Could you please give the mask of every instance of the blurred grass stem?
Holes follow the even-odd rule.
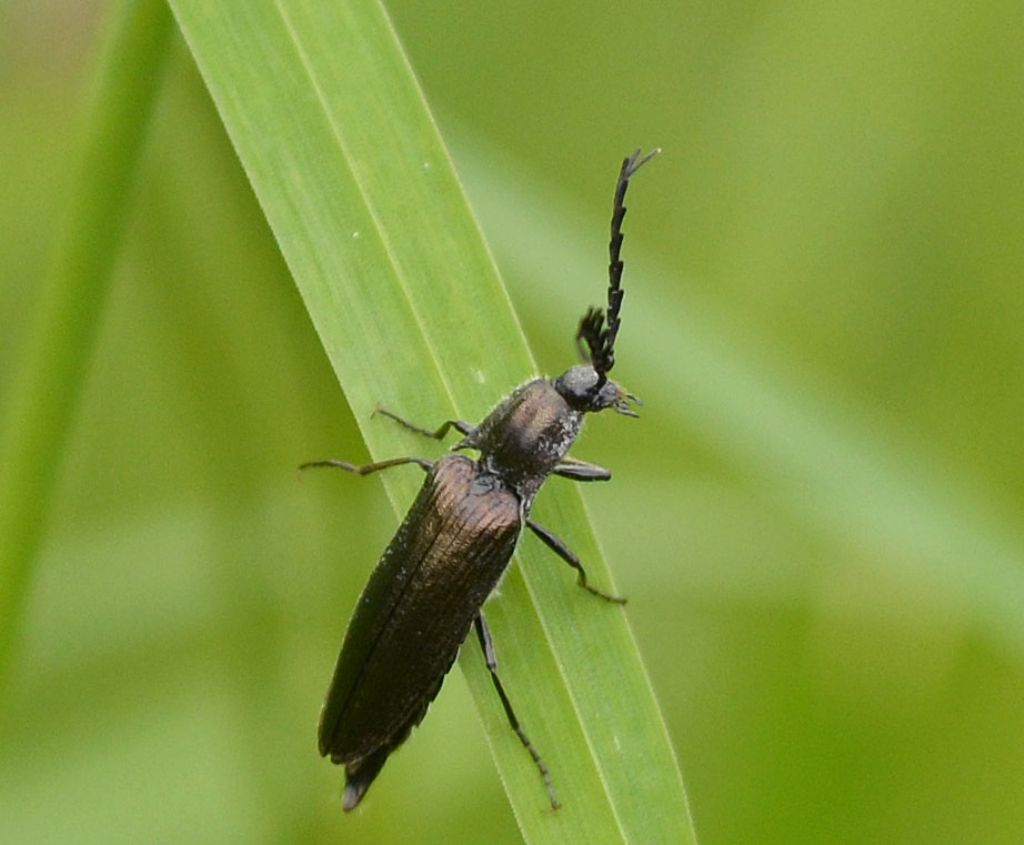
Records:
[[[54,245],[48,272],[42,280],[21,367],[7,404],[0,450],[0,689],[5,686],[31,580],[33,563],[39,551],[80,393],[87,372],[131,198],[134,181],[172,32],[172,18],[163,0],[124,0],[111,10],[106,45],[99,67],[84,142],[66,217]]]

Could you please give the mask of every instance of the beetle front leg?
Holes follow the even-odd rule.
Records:
[[[433,463],[427,459],[416,457],[402,457],[364,465],[356,465],[336,459],[329,459],[304,463],[298,467],[300,471],[312,468],[330,467],[338,468],[357,475],[364,476],[392,467],[411,463],[415,463],[428,472],[433,468]]]
[[[598,465],[572,458],[565,458],[552,470],[553,474],[573,480],[582,482],[601,481],[611,480],[611,471]]]
[[[494,686],[498,694],[510,725],[530,755],[539,770],[548,793],[552,809],[559,809],[560,805],[557,799],[549,772],[544,762],[521,726],[515,714],[510,701],[497,674],[497,661],[491,634],[481,610],[474,619],[474,627]]]
[[[527,519],[527,525],[547,546],[578,572],[578,584],[591,593],[608,601],[620,604],[627,604],[627,598],[610,594],[589,585],[586,573],[582,564],[577,556],[555,535],[531,519]]]
[[[415,424],[378,405],[372,415],[380,414],[391,419],[410,430],[436,440],[441,440],[453,428],[465,436],[470,434],[475,428],[463,420],[454,419],[445,421],[438,429],[433,431]]]

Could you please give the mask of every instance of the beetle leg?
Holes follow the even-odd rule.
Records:
[[[330,467],[338,468],[362,476],[368,475],[392,467],[411,463],[415,463],[428,472],[433,468],[433,463],[427,459],[416,457],[401,457],[380,462],[361,465],[356,465],[336,459],[330,459],[305,463],[299,466],[300,471],[311,468]]]
[[[500,699],[509,723],[532,758],[541,775],[548,793],[552,809],[558,809],[560,805],[557,799],[549,772],[544,762],[521,726],[515,714],[510,701],[497,674],[497,661],[491,633],[481,610],[474,619],[474,625],[492,681]]]
[[[555,535],[531,519],[527,519],[527,525],[547,546],[578,572],[578,584],[590,592],[608,601],[623,604],[627,603],[627,598],[606,593],[588,584],[587,576],[583,566],[578,557]]]
[[[372,415],[380,414],[393,420],[410,430],[436,440],[441,440],[452,428],[464,435],[470,434],[475,428],[463,420],[447,420],[437,429],[432,431],[405,420],[392,412],[378,405]]]
[[[553,469],[553,474],[573,480],[582,482],[599,481],[611,480],[611,472],[605,468],[598,465],[572,458],[566,458]]]

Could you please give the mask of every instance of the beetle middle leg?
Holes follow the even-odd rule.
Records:
[[[574,569],[578,572],[578,584],[591,593],[608,601],[620,604],[625,604],[628,598],[607,593],[590,585],[584,568],[578,557],[560,539],[545,528],[531,519],[527,519],[527,526],[553,551]]]
[[[454,429],[463,435],[469,435],[475,428],[463,420],[453,419],[447,420],[434,431],[415,424],[378,405],[374,409],[374,416],[378,413],[391,419],[410,430],[436,440],[442,440],[450,430]]]
[[[474,627],[494,686],[498,694],[510,725],[530,755],[538,769],[544,782],[552,808],[556,810],[560,807],[548,769],[534,746],[521,726],[515,714],[510,701],[497,674],[497,661],[491,633],[481,610],[474,619]]]
[[[611,472],[605,468],[595,464],[572,458],[565,457],[553,470],[553,474],[573,480],[582,482],[601,481],[611,480]]]
[[[357,475],[364,476],[392,467],[411,463],[415,463],[428,472],[433,468],[433,463],[427,459],[416,457],[403,457],[362,465],[357,465],[336,459],[329,459],[304,463],[299,466],[299,470],[327,467],[338,468]]]

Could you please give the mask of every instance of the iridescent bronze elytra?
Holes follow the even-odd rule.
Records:
[[[623,266],[620,256],[626,191],[632,175],[659,150],[641,156],[639,149],[623,160],[616,186],[611,226],[608,309],[589,308],[580,323],[576,338],[583,362],[552,380],[536,379],[519,387],[475,427],[461,420],[449,420],[435,431],[425,430],[381,409],[381,413],[415,431],[440,440],[452,427],[464,436],[451,450],[477,449],[478,460],[452,453],[434,462],[418,457],[406,457],[360,466],[337,460],[311,462],[301,468],[332,466],[364,476],[399,464],[418,463],[428,474],[415,501],[370,578],[351,620],[320,718],[319,753],[346,767],[345,811],[358,804],[388,758],[426,714],[471,627],[476,630],[491,677],[511,725],[541,772],[553,809],[559,806],[547,767],[521,727],[498,676],[494,647],[481,609],[509,563],[524,524],[577,572],[580,586],[609,601],[626,601],[589,586],[583,565],[561,540],[528,517],[535,495],[550,474],[580,481],[609,480],[609,470],[566,456],[580,431],[585,414],[609,409],[635,417],[630,404],[638,400],[606,377],[612,368],[623,293],[620,284]]]

